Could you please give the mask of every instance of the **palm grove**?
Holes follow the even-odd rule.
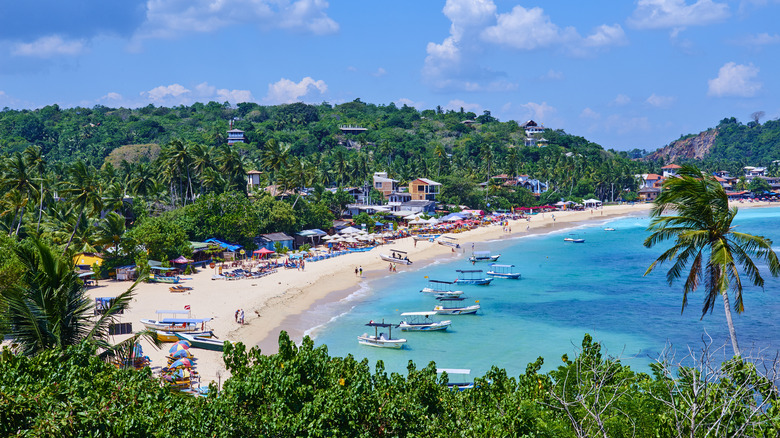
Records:
[[[102,269],[153,259],[165,260],[191,252],[189,241],[215,237],[249,246],[259,233],[329,227],[353,199],[342,190],[325,189],[361,185],[376,171],[385,171],[403,183],[422,176],[444,183],[440,201],[445,204],[503,208],[540,204],[564,198],[634,199],[638,182],[635,176],[653,167],[559,130],[544,132],[549,145],[541,148],[524,147],[525,132],[515,121],[499,122],[487,112],[479,116],[465,111],[424,110],[366,104],[359,100],[335,106],[295,104],[272,107],[210,103],[168,108],[113,109],[104,107],[61,109],[54,105],[34,111],[0,111],[0,143],[5,157],[1,163],[0,278],[3,332],[13,331],[29,358],[4,353],[0,361],[0,418],[4,433],[72,434],[89,429],[107,435],[164,435],[201,429],[222,435],[317,435],[343,433],[353,436],[459,434],[463,424],[468,435],[603,436],[698,436],[704,431],[741,435],[776,433],[779,419],[776,409],[777,392],[771,377],[758,374],[754,364],[738,357],[717,367],[716,377],[704,381],[705,395],[689,380],[702,370],[660,362],[652,376],[634,372],[602,353],[587,335],[579,355],[548,374],[540,374],[541,358],[517,379],[493,369],[476,390],[460,394],[446,390],[430,366],[405,376],[385,374],[380,362],[373,373],[366,362],[328,357],[326,347],[314,348],[308,340],[298,349],[283,334],[278,355],[262,356],[258,351],[228,350],[224,359],[234,375],[220,398],[184,400],[156,385],[147,374],[114,369],[93,355],[96,349],[110,354],[118,349],[106,343],[105,327],[113,312],[128,304],[131,293],[122,296],[108,316],[92,322],[85,315],[91,310],[72,271],[74,253],[98,250],[108,257]],[[490,178],[497,173],[526,174],[547,182],[550,189],[537,200],[525,189],[509,188]],[[282,198],[263,192],[247,194],[246,171],[262,170],[263,184],[276,186]],[[227,145],[228,120],[246,132],[246,142]],[[72,371],[87,368],[97,384],[86,387]],[[338,128],[345,124],[364,126],[365,134],[345,135]],[[160,416],[175,404],[181,414]],[[55,408],[67,400],[69,409]]]

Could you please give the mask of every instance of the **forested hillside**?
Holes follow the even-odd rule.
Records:
[[[652,162],[665,163],[674,162],[678,164],[689,161],[698,161],[697,165],[707,170],[727,170],[733,175],[742,175],[742,167],[749,166],[769,167],[770,176],[779,176],[780,167],[773,165],[773,161],[780,160],[780,120],[771,120],[761,124],[757,117],[746,124],[741,123],[735,117],[722,119],[716,127],[695,135],[686,135],[649,155],[645,159]]]

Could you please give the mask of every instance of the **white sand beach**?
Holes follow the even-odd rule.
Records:
[[[316,303],[340,299],[356,289],[361,281],[376,275],[386,274],[388,263],[380,259],[379,253],[389,253],[390,248],[405,251],[415,263],[410,266],[397,266],[398,270],[416,269],[427,260],[454,255],[452,248],[429,242],[416,242],[411,238],[404,238],[366,252],[358,252],[306,264],[304,271],[285,269],[259,279],[225,280],[211,280],[216,270],[207,268],[187,278],[183,283],[193,289],[184,293],[171,293],[167,284],[142,283],[137,286],[135,296],[130,308],[121,318],[123,322],[131,322],[135,331],[142,329],[140,319],[155,319],[157,309],[184,310],[185,304],[190,306],[193,318],[214,318],[207,325],[219,338],[242,342],[248,346],[258,345],[265,354],[276,353],[279,332],[285,329],[297,343],[307,328],[300,316]],[[471,251],[471,242],[502,239],[566,228],[585,222],[632,215],[646,216],[652,204],[608,206],[597,210],[565,211],[535,215],[529,220],[514,220],[509,222],[510,233],[498,225],[482,227],[455,235],[461,245],[461,251]],[[204,386],[212,381],[224,381],[228,376],[219,352],[191,349],[197,359],[197,368]],[[113,297],[130,287],[130,282],[100,281],[98,286],[88,289],[91,297]],[[150,357],[152,368],[165,366],[169,343],[158,350],[144,340],[144,353]],[[245,313],[245,325],[235,322],[235,311],[242,308]],[[737,204],[740,208],[773,205],[768,203]],[[363,278],[354,275],[356,267],[363,267]],[[119,341],[123,337],[117,336],[113,341]]]

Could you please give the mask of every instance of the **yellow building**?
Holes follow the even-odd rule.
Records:
[[[83,267],[89,269],[96,264],[99,266],[102,264],[103,259],[100,255],[93,253],[81,253],[74,256],[74,262],[77,267]]]

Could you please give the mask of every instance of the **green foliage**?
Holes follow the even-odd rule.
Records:
[[[184,230],[174,221],[166,215],[163,216],[146,218],[127,233],[127,237],[133,241],[141,245],[146,249],[148,259],[155,260],[166,261],[182,255],[189,258],[192,254],[192,247]]]

